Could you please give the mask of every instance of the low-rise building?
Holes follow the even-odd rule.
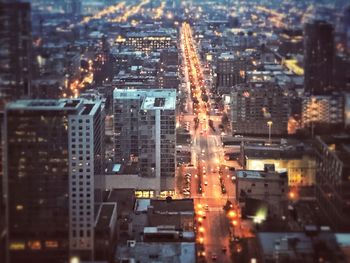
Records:
[[[285,203],[287,199],[288,193],[288,178],[287,173],[279,173],[271,171],[263,171],[241,170],[237,170],[236,173],[236,199],[243,203],[242,207],[244,208],[244,204],[246,199],[253,199],[265,202],[269,210],[264,212],[264,215],[258,215],[260,216],[259,220],[263,220],[267,218],[267,215],[282,215],[285,208]]]
[[[311,186],[315,185],[316,163],[311,147],[308,147],[303,144],[288,145],[276,144],[250,143],[241,143],[241,152],[240,161],[245,169],[250,170],[255,170],[259,171],[264,170],[264,166],[267,164],[272,164],[277,172],[288,171],[288,186]]]
[[[318,261],[344,263],[347,261],[335,234],[328,230],[317,230],[313,232],[308,231],[304,232],[261,232],[257,234],[259,256],[257,262],[267,263],[288,262],[296,263],[299,262],[311,263],[318,259]]]

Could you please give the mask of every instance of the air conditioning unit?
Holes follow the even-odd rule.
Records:
[[[134,240],[127,240],[127,246],[130,247],[135,247],[136,243],[136,241]]]

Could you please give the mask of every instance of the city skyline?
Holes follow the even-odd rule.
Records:
[[[0,263],[101,263],[162,262],[167,263],[218,262],[222,263],[305,262],[345,263],[350,261],[350,6],[347,1],[286,0],[278,1],[258,0],[254,1],[106,0],[23,0],[0,2],[0,119],[1,123],[0,210]]]

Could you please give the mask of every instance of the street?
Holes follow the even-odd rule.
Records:
[[[188,97],[186,101],[187,112],[182,117],[182,121],[186,121],[190,123],[190,132],[192,139],[192,144],[191,148],[192,156],[192,163],[196,169],[189,169],[185,172],[191,173],[191,198],[195,199],[197,228],[197,242],[199,245],[198,255],[199,261],[208,262],[216,261],[221,262],[232,262],[229,248],[230,228],[230,222],[227,213],[223,208],[228,200],[234,203],[235,195],[235,186],[231,179],[231,175],[225,164],[224,156],[224,152],[221,141],[221,132],[218,127],[221,122],[221,118],[217,116],[210,116],[209,113],[213,110],[205,97],[210,93],[209,88],[205,86],[203,72],[189,25],[184,23],[181,30],[181,48],[184,59],[184,75]]]

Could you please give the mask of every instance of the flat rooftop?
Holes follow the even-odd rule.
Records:
[[[268,172],[252,170],[236,170],[236,174],[237,178],[244,179],[259,179],[263,180],[267,179],[271,180],[272,179],[278,179],[278,181],[281,177],[283,175],[276,172]]]
[[[154,209],[154,211],[167,212],[194,212],[194,203],[193,199],[174,199],[170,201],[164,200],[160,200],[152,199],[150,203],[150,204]]]
[[[196,262],[196,250],[194,242],[168,242],[164,243],[156,242],[136,242],[135,246],[126,246],[128,245],[118,246],[116,257],[116,261],[121,263],[123,259],[129,259],[133,258],[135,262],[144,263],[154,262],[171,263],[191,263]]]
[[[225,60],[232,60],[236,58],[233,54],[229,53],[221,53],[219,57],[218,58],[218,59]]]
[[[93,101],[81,98],[76,99],[61,99],[55,100],[45,99],[23,100],[19,100],[12,102],[7,105],[7,110],[18,110],[43,111],[47,111],[54,110],[52,111],[63,110],[77,110],[80,115],[94,115],[99,107],[100,107],[103,101]]]
[[[9,103],[6,108],[10,110],[54,110],[73,109],[77,109],[79,108],[82,101],[81,99],[62,99],[56,100],[44,99],[37,99],[33,100],[19,100]]]
[[[175,110],[176,104],[176,89],[115,89],[113,93],[113,98],[121,100],[122,99],[135,99],[144,100],[140,109],[147,110],[161,109],[166,110]]]

